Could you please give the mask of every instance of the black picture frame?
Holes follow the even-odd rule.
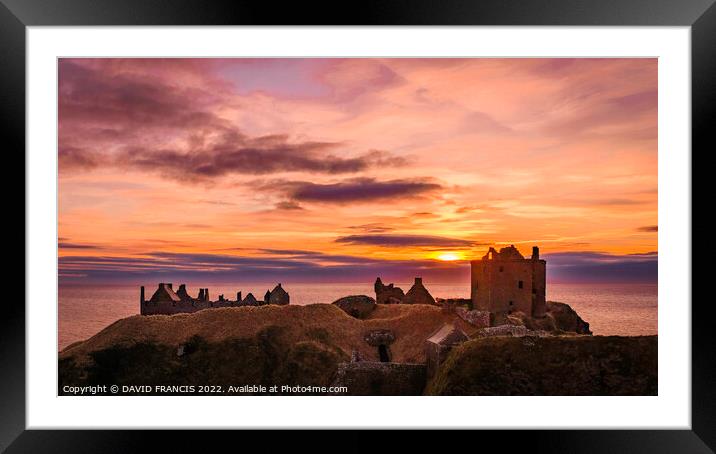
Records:
[[[640,26],[691,26],[692,102],[692,149],[704,155],[710,148],[716,102],[716,7],[713,0],[443,0],[439,2],[427,0],[365,0],[356,3],[211,1],[191,0],[0,0],[0,116],[5,127],[4,142],[6,153],[20,155],[25,146],[25,33],[28,26],[197,25],[473,25],[477,26],[514,25],[549,26],[559,25]],[[716,445],[716,378],[712,348],[716,344],[711,319],[711,299],[692,299],[692,430],[561,430],[539,431],[484,431],[464,438],[473,442],[474,449],[487,449],[492,445],[539,452],[629,452],[634,453],[713,452]],[[25,306],[18,301],[6,302],[0,323],[0,450],[11,452],[131,452],[151,447],[149,438],[159,437],[164,451],[196,451],[206,449],[207,437],[188,431],[90,431],[25,430]],[[373,450],[377,441],[358,432],[334,431],[321,445],[340,450],[363,451]],[[315,437],[316,433],[292,432],[286,436],[264,434],[254,435],[264,445],[289,442],[294,446]],[[445,447],[446,437],[422,431],[409,433],[409,438],[426,448]],[[395,449],[404,437],[380,437],[382,449]],[[246,444],[249,433],[236,437],[224,432],[212,437],[212,445],[220,438],[236,438]],[[692,275],[706,279],[705,270],[695,269]]]

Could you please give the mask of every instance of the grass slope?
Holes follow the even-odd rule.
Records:
[[[396,341],[390,346],[393,362],[424,362],[424,340],[447,321],[458,323],[467,331],[475,331],[470,325],[442,312],[437,306],[380,306],[365,320],[355,319],[333,305],[317,304],[306,306],[275,306],[220,308],[170,316],[134,316],[117,321],[86,341],[74,343],[59,354],[60,385],[111,384],[123,385],[160,384],[266,384],[328,385],[334,377],[338,363],[349,360],[352,349],[358,350],[365,360],[378,360],[377,349],[368,345],[363,339],[365,332],[374,329],[390,329],[396,334]],[[179,356],[176,351],[182,346],[187,354]]]
[[[438,373],[428,384],[425,394],[442,395],[656,395],[658,391],[657,380],[657,336],[626,337],[614,336],[561,336],[540,338],[528,337],[521,338],[501,337],[474,339],[463,344],[452,351]]]

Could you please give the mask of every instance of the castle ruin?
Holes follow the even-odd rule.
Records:
[[[474,310],[488,311],[493,314],[496,320],[503,320],[512,313],[519,311],[528,316],[540,318],[546,314],[546,261],[539,258],[539,247],[532,247],[532,257],[527,259],[512,245],[496,251],[492,246],[482,260],[471,260],[471,299]]]
[[[379,276],[375,282],[374,287],[376,294],[376,304],[436,304],[436,301],[423,284],[422,278],[416,277],[413,285],[406,294],[400,287],[395,287],[392,282],[388,285],[384,285]]]
[[[446,312],[454,312],[463,319],[474,325],[487,326],[504,323],[511,314],[518,312],[533,318],[543,318],[547,312],[546,297],[546,261],[539,258],[539,247],[532,247],[532,257],[526,258],[512,245],[498,250],[491,247],[482,259],[471,261],[471,299],[435,299],[425,287],[420,277],[416,277],[413,285],[407,293],[392,283],[385,285],[378,276],[374,285],[376,295],[375,304],[420,304],[441,305]],[[196,298],[189,295],[183,283],[175,292],[172,283],[160,283],[151,298],[145,300],[144,286],[140,289],[140,311],[141,315],[189,313],[208,308],[223,307],[274,305],[289,305],[291,296],[278,283],[272,290],[268,290],[261,301],[249,292],[242,300],[242,292],[237,292],[235,301],[220,295],[214,302],[209,298],[209,288],[200,288]]]
[[[224,307],[257,306],[272,304],[281,305],[288,305],[290,301],[289,294],[282,287],[280,283],[272,290],[267,291],[263,301],[257,300],[250,292],[242,299],[240,290],[236,295],[236,300],[226,299],[222,293],[215,302],[209,299],[209,288],[200,288],[196,298],[189,295],[185,284],[181,284],[175,292],[172,283],[159,283],[157,289],[149,300],[145,300],[145,286],[140,286],[140,315],[169,315],[181,313],[190,313],[205,309]]]

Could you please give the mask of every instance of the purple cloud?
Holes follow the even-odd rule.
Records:
[[[81,244],[68,242],[64,241],[60,241],[59,243],[58,241],[58,248],[63,249],[100,249],[101,247],[95,245],[87,244]]]
[[[275,204],[275,208],[279,210],[303,210],[304,208],[300,206],[297,202],[291,201],[282,201]]]
[[[373,235],[351,235],[339,238],[334,241],[339,243],[371,245],[389,247],[423,246],[430,247],[467,247],[476,245],[474,241],[436,236],[422,235],[377,234]]]
[[[287,136],[279,135],[266,137],[248,138],[237,131],[226,131],[224,141],[211,146],[185,151],[170,149],[153,150],[138,146],[128,147],[118,152],[110,154],[90,151],[86,149],[74,147],[61,147],[59,153],[60,166],[62,170],[89,169],[101,166],[112,166],[156,173],[179,180],[212,178],[232,174],[264,175],[274,173],[303,171],[327,174],[355,173],[376,166],[396,166],[402,163],[402,158],[390,156],[385,152],[375,150],[352,158],[339,157],[327,151],[338,148],[339,144],[323,142],[308,142],[290,143]]]
[[[379,181],[372,178],[357,178],[330,184],[319,184],[308,182],[293,182],[273,183],[264,187],[268,190],[280,190],[290,199],[301,202],[319,202],[340,204],[354,202],[364,202],[401,197],[413,197],[423,195],[441,189],[441,185],[424,179],[410,179]]]
[[[241,132],[233,123],[214,114],[215,106],[222,102],[221,92],[231,86],[210,77],[210,73],[205,71],[207,63],[190,59],[153,60],[148,62],[107,59],[98,64],[96,60],[61,59],[59,63],[59,114],[61,119],[59,138],[59,162],[61,171],[87,170],[105,166],[156,173],[182,181],[211,178],[233,174],[263,175],[280,172],[312,172],[326,174],[356,173],[373,167],[405,165],[404,159],[381,150],[371,150],[356,156],[346,156],[339,150],[342,144],[338,142],[304,141],[292,142],[285,133],[250,137]],[[157,74],[190,74],[202,69],[202,88],[185,87],[171,83],[172,77],[161,77]],[[151,72],[135,72],[138,66]],[[158,143],[150,147],[146,143]]]
[[[656,225],[653,225],[649,226],[643,226],[638,228],[637,230],[640,232],[658,232],[658,226]]]

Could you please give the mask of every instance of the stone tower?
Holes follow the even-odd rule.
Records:
[[[487,254],[480,260],[472,260],[471,265],[471,296],[473,307],[479,310],[488,311],[495,315],[496,320],[504,319],[508,315],[518,311],[533,317],[544,317],[546,310],[546,261],[539,258],[539,247],[533,247],[531,258],[525,259],[516,248],[512,245],[497,252],[494,248],[490,248]]]

